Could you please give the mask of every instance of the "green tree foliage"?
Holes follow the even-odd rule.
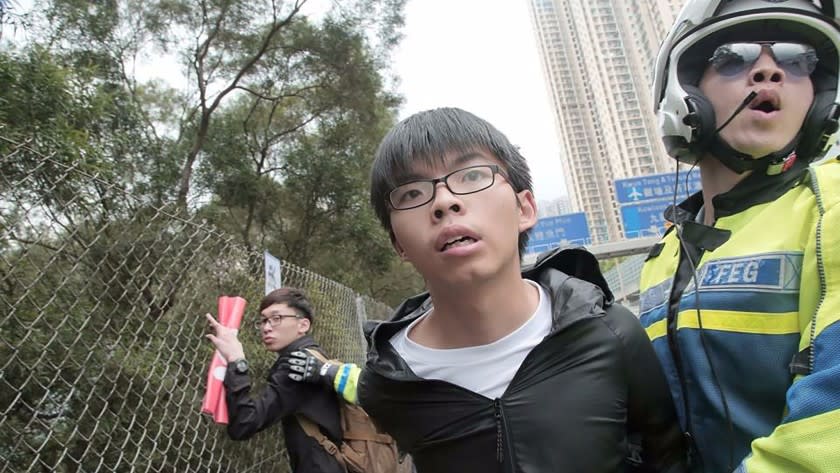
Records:
[[[388,52],[398,42],[404,0],[353,0],[334,3],[332,9],[315,17],[305,12],[306,2],[207,0],[116,1],[54,0],[36,4],[43,14],[25,51],[33,65],[39,57],[56,67],[53,88],[43,89],[25,73],[17,75],[31,93],[17,98],[16,104],[51,100],[30,110],[48,114],[27,121],[50,124],[48,132],[60,158],[75,162],[80,156],[115,174],[119,183],[156,207],[173,204],[185,212],[202,214],[234,235],[249,249],[263,249],[392,303],[422,288],[422,281],[403,269],[395,258],[386,234],[380,229],[367,204],[367,175],[376,144],[393,122],[400,100],[386,88]],[[142,80],[135,74],[156,55],[171,58],[168,80]],[[73,127],[51,121],[54,110],[70,110]],[[89,140],[97,121],[102,142]],[[25,123],[13,116],[6,123]]]
[[[219,293],[241,293],[253,303],[259,298],[260,261],[253,256],[263,249],[391,304],[422,288],[422,281],[395,257],[388,238],[369,209],[367,183],[375,146],[394,121],[399,100],[386,87],[388,52],[398,39],[404,0],[345,0],[316,16],[306,12],[304,2],[204,0],[68,0],[36,1],[32,12],[18,12],[19,3],[0,1],[0,28],[8,24],[9,12],[26,16],[27,35],[0,48],[0,308],[0,409],[0,456],[11,471],[95,471],[100,468],[164,471],[232,471],[266,452],[261,446],[220,462],[201,441],[223,437],[195,415],[207,351],[200,316]],[[331,299],[337,292],[322,281],[290,280],[310,287],[323,308],[317,327],[330,341],[358,328],[328,322],[356,308]],[[157,58],[172,58],[166,81],[137,76]],[[260,347],[257,336],[244,335],[250,354]],[[261,443],[276,453],[276,430]]]

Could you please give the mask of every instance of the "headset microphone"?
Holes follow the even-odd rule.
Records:
[[[714,135],[716,135],[726,126],[746,107],[750,104],[754,98],[758,95],[756,91],[751,91],[739,106],[725,122],[719,127],[715,130]]]

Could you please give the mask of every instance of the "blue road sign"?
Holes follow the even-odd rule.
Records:
[[[664,173],[617,180],[614,182],[617,202],[623,204],[665,199],[673,200],[675,173]],[[688,175],[688,187],[686,191],[686,172],[680,172],[677,198],[678,203],[688,196],[700,190],[700,179],[699,172],[695,170]]]
[[[624,234],[626,238],[633,238],[655,236],[663,235],[665,227],[664,211],[672,204],[673,200],[669,199],[661,199],[663,200],[650,201],[628,204],[624,204],[620,208],[624,229]]]
[[[591,239],[585,214],[581,212],[539,219],[537,223],[529,232],[529,242],[525,253],[539,253],[558,246],[576,246],[589,244]]]

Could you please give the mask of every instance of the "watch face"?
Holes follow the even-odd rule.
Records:
[[[248,364],[246,360],[242,359],[241,360],[237,360],[235,364],[235,369],[238,373],[243,374],[247,372],[248,370]]]

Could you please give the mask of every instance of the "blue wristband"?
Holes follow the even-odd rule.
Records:
[[[339,379],[337,390],[338,393],[343,394],[343,392],[346,387],[347,380],[349,376],[350,370],[350,365],[345,363],[342,367],[341,372]]]

